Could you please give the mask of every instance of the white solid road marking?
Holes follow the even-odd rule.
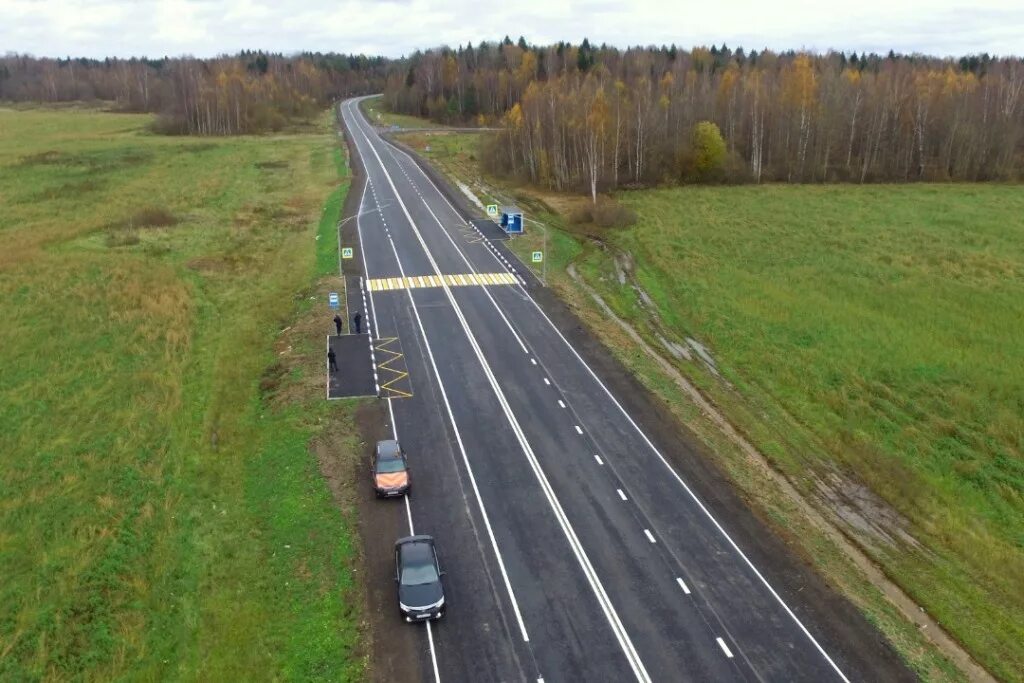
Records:
[[[678,584],[685,594],[689,595],[691,592],[685,583],[682,578],[677,577],[676,580]]]
[[[651,544],[656,543],[656,541],[649,529],[644,529],[644,533],[648,539]]]
[[[626,495],[620,487],[618,490],[617,488],[617,492],[622,501],[626,501],[627,500],[627,496]]]
[[[672,466],[594,371],[553,322],[526,289],[522,287],[522,292],[586,370],[597,383],[622,414],[709,520],[784,610],[844,683],[850,683],[848,678],[747,556],[696,495],[686,482]],[[454,214],[461,218],[461,214],[441,191],[434,182],[412,158],[408,153],[389,145],[407,158],[410,162],[434,189],[437,195],[447,204]],[[499,256],[492,246],[495,257]],[[505,264],[514,272],[514,268]]]
[[[598,465],[602,465],[604,464],[602,460],[599,455],[595,454],[594,453],[594,457],[597,462]]]
[[[558,403],[560,407],[564,409],[566,407],[565,403],[561,400],[558,400]]]
[[[583,430],[582,429],[579,425],[575,425],[575,429],[579,435],[582,435],[583,434]]]
[[[542,468],[526,436],[463,313],[461,307],[449,288],[444,287],[445,294],[504,413],[522,449],[577,560],[637,679],[644,683],[650,682],[650,677],[601,581]],[[364,130],[360,129],[361,134],[376,158],[412,230],[436,273],[440,274],[440,269],[381,159]],[[433,361],[428,339],[419,316],[412,293],[408,292],[411,305],[433,365]],[[434,364],[435,373],[442,391],[442,398],[448,403],[439,374]],[[455,423],[450,407],[446,405],[454,428]],[[400,269],[401,261],[393,247]],[[424,205],[433,214],[428,204]]]
[[[432,624],[427,620],[426,626],[429,645],[435,682],[440,683],[440,677],[436,654],[436,649],[434,645],[434,641],[432,631]]]
[[[529,636],[499,548],[469,460],[448,397],[447,391],[432,353],[431,346],[413,297],[411,290],[406,290],[416,322],[441,393],[441,397],[453,429],[454,435],[468,473],[470,483],[475,495],[484,525],[494,552],[499,569],[524,641],[529,642]],[[426,252],[425,246],[404,204],[382,162],[365,133],[363,131],[362,136],[374,154],[410,224],[416,232]],[[393,241],[389,240],[397,263],[401,272],[403,267]],[[454,306],[454,298],[446,286],[445,290]],[[435,268],[436,273],[441,272]]]
[[[436,649],[433,638],[431,625],[428,621],[426,625],[431,660],[435,683],[440,683],[439,667],[437,657]],[[367,328],[368,336],[371,341],[371,355],[373,347],[372,343],[375,317],[375,311],[372,291],[370,289]],[[393,438],[398,440],[397,428],[391,399],[389,397],[388,406]],[[410,532],[410,536],[414,534],[414,528],[409,500],[409,496],[404,496]],[[367,177],[360,202],[360,209],[365,199],[366,188],[369,186],[375,197],[375,192]],[[364,275],[368,273],[365,252],[360,248]],[[357,214],[356,221],[360,245],[363,244],[359,214]],[[376,331],[379,333],[379,326]]]
[[[716,640],[719,645],[725,654],[729,658],[733,658],[733,654],[725,642],[721,637],[717,637]]]

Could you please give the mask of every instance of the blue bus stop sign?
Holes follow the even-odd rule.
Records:
[[[330,308],[335,309],[340,308],[340,303],[339,296],[337,292],[330,292],[328,297],[329,303]]]

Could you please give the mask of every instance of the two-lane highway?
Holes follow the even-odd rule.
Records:
[[[357,221],[365,276],[381,284],[370,287],[370,334],[401,339],[414,396],[389,400],[395,428],[409,454],[415,485],[408,512],[417,532],[435,535],[447,575],[448,615],[433,625],[424,655],[440,679],[461,681],[846,680],[907,675],[884,661],[872,669],[879,643],[837,642],[821,635],[833,615],[808,604],[791,604],[732,536],[545,313],[506,262],[473,233],[459,213],[412,159],[379,137],[360,112],[357,99],[340,105],[345,126],[365,168],[366,180]]]

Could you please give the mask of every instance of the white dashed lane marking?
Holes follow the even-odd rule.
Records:
[[[721,637],[717,637],[716,640],[723,651],[728,658],[733,658],[733,654],[725,642]]]
[[[599,455],[595,454],[594,453],[594,457],[598,465],[602,465],[604,464],[602,459],[601,459]]]
[[[644,533],[649,541],[649,542],[653,544],[657,542],[656,541],[653,535],[650,531],[649,529],[644,529]]]
[[[623,492],[621,488],[616,490],[618,491],[617,492],[622,501],[626,501],[627,497],[625,493]]]
[[[678,584],[685,594],[689,595],[691,592],[688,587],[685,583],[682,578],[677,577],[676,580]]]
[[[575,429],[580,436],[581,434],[582,436],[583,432],[582,428],[578,425],[577,426],[576,424]]]
[[[558,400],[558,403],[561,408],[566,408],[566,404],[561,400]]]

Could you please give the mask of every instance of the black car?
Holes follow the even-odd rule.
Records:
[[[396,578],[400,611],[406,621],[410,622],[441,618],[445,610],[445,597],[441,578],[444,573],[440,570],[433,538],[428,535],[417,535],[400,539],[395,543],[396,566]]]

